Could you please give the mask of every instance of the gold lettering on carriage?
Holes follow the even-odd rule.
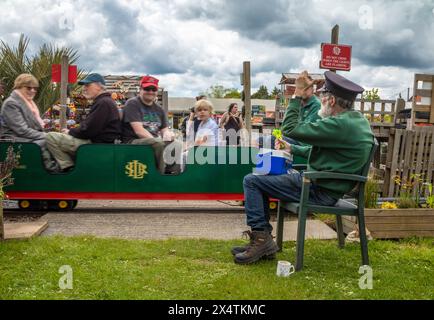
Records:
[[[137,160],[134,160],[130,162],[125,166],[126,172],[125,170],[125,174],[129,177],[130,177],[134,179],[143,179],[145,174],[148,174],[147,169],[147,165],[143,164]]]

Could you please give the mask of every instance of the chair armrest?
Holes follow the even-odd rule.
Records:
[[[306,170],[307,168],[307,164],[294,164],[293,163],[292,168],[298,171],[301,170]]]
[[[346,180],[362,182],[366,182],[367,181],[367,177],[351,174],[347,174],[331,172],[307,171],[309,172],[303,172],[303,176],[309,179],[327,179]]]

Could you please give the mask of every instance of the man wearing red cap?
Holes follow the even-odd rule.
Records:
[[[182,156],[182,143],[174,140],[174,136],[168,127],[168,122],[166,113],[156,102],[157,98],[158,86],[159,80],[151,76],[144,76],[140,82],[140,90],[139,95],[127,101],[124,108],[122,123],[122,139],[124,143],[150,145],[154,150],[157,164],[159,171],[163,174],[179,173],[181,160],[174,163],[166,163],[165,159],[173,160],[177,155]],[[170,150],[174,155],[167,155]]]

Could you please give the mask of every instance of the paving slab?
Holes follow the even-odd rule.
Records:
[[[131,239],[161,240],[171,238],[194,238],[227,240],[240,239],[243,231],[249,229],[246,225],[244,213],[208,213],[198,212],[190,213],[186,212],[142,213],[49,213],[41,217],[41,221],[48,221],[49,227],[43,232],[44,236],[61,234],[66,236],[85,235],[93,235],[99,237],[111,237]],[[336,232],[320,220],[307,220],[306,239],[337,239]],[[284,241],[293,241],[296,239],[297,225],[296,218],[292,218],[284,222]],[[272,221],[274,228],[276,222]]]
[[[4,223],[5,237],[6,240],[19,239],[27,239],[36,236],[40,235],[46,228],[47,230],[48,225],[47,221],[34,221],[36,222],[14,223]]]

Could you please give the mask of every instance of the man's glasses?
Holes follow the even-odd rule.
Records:
[[[25,88],[29,91],[33,91],[32,90],[36,92],[38,91],[38,87],[27,87]]]
[[[147,91],[157,92],[158,90],[157,88],[150,86],[152,87],[148,87],[144,88],[142,86],[142,90]]]

